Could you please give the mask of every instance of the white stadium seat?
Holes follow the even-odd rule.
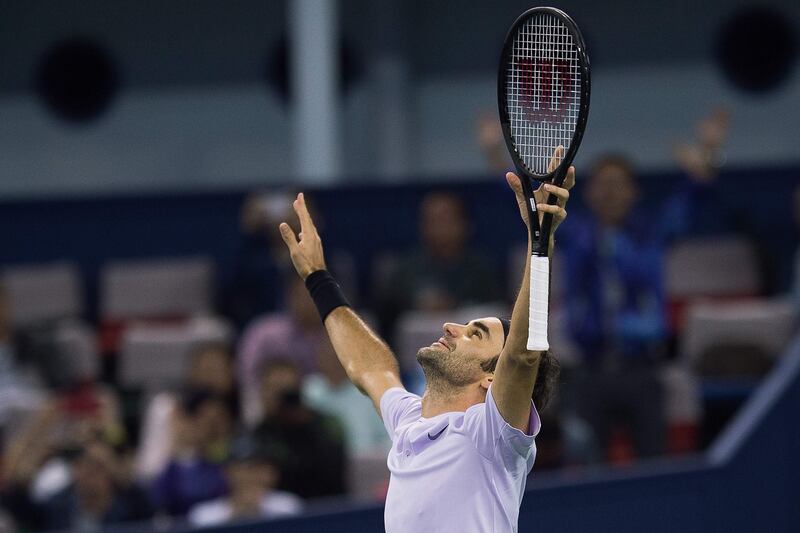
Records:
[[[2,273],[2,282],[9,302],[10,320],[14,328],[25,327],[65,318],[79,317],[84,312],[84,299],[82,286],[77,265],[64,261],[44,264],[23,265],[5,268]]]
[[[127,262],[114,262],[105,267],[101,276],[101,293],[100,312],[103,320],[121,320],[132,318],[186,317],[209,314],[212,306],[212,294],[214,267],[211,259],[204,257]]]
[[[760,288],[760,275],[757,256],[752,244],[746,239],[736,237],[720,238],[710,239],[694,239],[681,242],[673,246],[667,253],[665,270],[667,295],[671,299],[684,299],[699,296],[739,296],[758,295]]]
[[[232,328],[223,320],[212,318],[197,318],[181,324],[158,324],[134,323],[123,332],[118,373],[119,384],[127,388],[142,388],[150,390],[178,385],[184,381],[188,359],[193,349],[201,344],[218,342],[228,344],[232,339]]]
[[[699,302],[692,305],[688,311],[685,331],[681,338],[681,352],[690,364],[695,364],[706,350],[716,345],[728,345],[739,344],[761,348],[764,352],[773,356],[779,356],[790,341],[796,321],[796,312],[790,301],[782,300],[757,300],[745,302]]]

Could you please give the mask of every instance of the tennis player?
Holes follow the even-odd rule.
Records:
[[[397,360],[385,342],[377,336],[351,308],[331,274],[326,271],[322,244],[301,193],[293,203],[301,224],[300,241],[286,222],[279,228],[298,274],[303,278],[318,309],[338,357],[352,382],[373,401],[393,442],[388,461],[391,477],[385,508],[386,532],[516,532],[519,512],[528,473],[532,470],[535,456],[534,438],[541,427],[535,405],[542,408],[551,390],[558,363],[546,352],[528,352],[526,346],[528,328],[530,251],[510,324],[496,317],[479,318],[466,324],[445,323],[442,337],[416,354],[426,377],[426,389],[422,397],[406,391],[401,383]],[[535,193],[539,213],[548,212],[554,214],[554,228],[567,216],[564,208],[576,176],[572,166],[562,188],[547,183]],[[521,216],[528,227],[527,209],[519,178],[511,172],[505,177],[515,193]],[[546,205],[547,193],[557,196],[559,205]]]

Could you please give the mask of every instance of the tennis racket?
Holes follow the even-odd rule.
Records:
[[[500,60],[498,79],[498,102],[501,125],[506,144],[516,168],[526,196],[531,232],[530,300],[528,350],[541,351],[549,349],[547,330],[550,264],[549,259],[549,240],[553,216],[546,213],[540,225],[534,193],[540,182],[551,182],[558,186],[562,184],[582,140],[588,115],[590,91],[590,67],[582,35],[573,20],[561,10],[550,7],[536,7],[524,12],[512,25],[505,39]],[[548,204],[556,204],[557,197],[549,194]]]

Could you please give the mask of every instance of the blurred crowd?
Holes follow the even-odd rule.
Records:
[[[63,322],[16,328],[14,296],[0,284],[0,422],[2,453],[0,530],[98,530],[111,523],[151,520],[162,527],[183,522],[206,527],[236,520],[292,515],[325,498],[382,498],[388,479],[384,458],[390,442],[372,404],[350,384],[335,355],[303,282],[297,278],[276,228],[279,221],[291,219],[289,194],[253,194],[242,207],[242,238],[232,284],[224,288],[215,323],[220,334],[188,336],[176,380],[145,379],[115,360],[135,329],[158,349],[147,364],[155,375],[170,365],[159,341],[165,333],[190,323],[168,315],[144,324],[118,320],[99,328],[95,363],[64,348]],[[726,258],[716,242],[696,244],[692,239],[713,210],[725,209],[713,198],[729,117],[721,108],[699,122],[694,139],[675,147],[675,158],[686,176],[656,208],[641,206],[635,165],[622,154],[608,154],[578,173],[584,209],[572,211],[557,235],[551,325],[552,345],[564,368],[559,400],[545,412],[535,471],[560,468],[585,468],[601,462],[624,463],[661,454],[693,452],[706,444],[767,371],[792,332],[800,302],[800,253],[796,260],[794,285],[783,298],[764,298],[757,280],[719,289]],[[408,388],[419,392],[424,386],[414,363],[415,341],[431,342],[444,321],[484,310],[508,316],[525,249],[509,251],[509,266],[483,252],[473,241],[469,210],[454,191],[428,193],[419,207],[419,244],[412,250],[375,259],[368,294],[356,295],[352,258],[346,250],[329,250],[328,265],[365,315],[397,351]],[[496,171],[509,169],[496,120],[479,120],[479,140]],[[733,342],[729,332],[776,323],[776,316],[787,323],[786,337]],[[800,187],[793,200],[796,225],[800,230]],[[700,278],[710,269],[712,277],[706,286]],[[747,267],[739,263],[726,265],[737,272]]]

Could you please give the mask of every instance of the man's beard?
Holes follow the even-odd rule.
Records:
[[[424,347],[418,350],[416,357],[422,368],[425,376],[428,388],[435,390],[446,390],[463,387],[477,381],[476,372],[457,353],[431,347]]]

